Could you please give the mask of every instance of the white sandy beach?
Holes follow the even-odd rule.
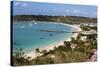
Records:
[[[44,50],[50,51],[48,50],[53,50],[55,46],[57,47],[64,44],[62,43],[65,41],[70,41],[72,39],[70,38],[66,39],[65,39],[56,43],[50,44],[48,44],[50,45],[43,48],[38,48],[41,50],[46,49]],[[80,31],[82,31],[79,25],[71,25],[67,24],[61,23],[59,24],[68,25],[75,28],[77,32]],[[27,54],[27,56],[29,56],[33,58],[35,58],[37,56],[35,52],[35,50],[33,50],[33,51]],[[78,35],[78,33],[75,33],[71,36],[73,37],[77,37]],[[39,56],[43,54],[38,54]]]
[[[57,47],[64,44],[62,43],[65,41],[70,41],[72,39],[68,38],[70,39],[66,39],[58,42],[57,43],[49,44],[50,45],[43,48],[39,48],[40,50],[41,51],[45,49],[45,51],[46,49],[48,53],[49,50],[53,50],[55,46],[56,47]],[[33,51],[27,54],[27,56],[29,56],[33,58],[35,58],[37,56],[35,52],[35,50],[33,50]],[[43,54],[38,54],[39,56]]]

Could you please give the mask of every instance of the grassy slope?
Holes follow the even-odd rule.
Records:
[[[97,22],[97,18],[90,18],[86,17],[72,16],[65,16],[67,17],[59,16],[54,16],[40,15],[15,15],[17,16],[13,16],[13,20],[16,21],[30,21],[34,20],[39,21],[46,21],[57,22],[57,19],[61,19],[60,20],[59,22],[70,23],[79,23],[86,22],[84,23],[90,22],[88,23],[93,22]]]

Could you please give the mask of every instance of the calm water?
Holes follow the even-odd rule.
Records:
[[[15,50],[17,48],[23,48],[24,51],[27,52],[34,50],[37,48],[41,47],[45,47],[49,45],[50,44],[52,44],[60,41],[66,38],[66,39],[71,37],[72,33],[60,33],[54,32],[38,31],[41,30],[52,30],[63,31],[72,32],[70,31],[75,31],[75,29],[69,26],[70,25],[66,26],[61,24],[57,24],[44,22],[32,23],[32,21],[24,21],[22,22],[14,22],[13,25],[13,50]]]

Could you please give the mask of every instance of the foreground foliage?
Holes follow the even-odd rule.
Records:
[[[18,49],[20,50],[17,49],[13,57],[13,65],[16,65],[14,66],[19,65],[31,65],[35,64],[33,65],[44,64],[51,64],[66,63],[81,62],[85,62],[89,59],[91,50],[95,48],[96,50],[97,48],[97,43],[95,39],[96,34],[95,36],[94,34],[92,35],[88,35],[88,38],[87,38],[90,42],[89,41],[90,45],[87,46],[83,45],[87,43],[82,41],[81,42],[80,38],[76,38],[78,39],[76,40],[72,38],[73,39],[69,42],[70,41],[64,41],[64,45],[56,47],[54,47],[54,50],[50,50],[48,53],[46,50],[41,51],[43,52],[43,55],[41,56],[37,56],[36,58],[32,59],[31,57],[27,57],[22,50],[24,49]],[[71,46],[71,43],[77,43],[78,46],[77,46],[73,51],[70,46]],[[36,53],[40,53],[39,52],[41,53],[38,47],[36,50]]]

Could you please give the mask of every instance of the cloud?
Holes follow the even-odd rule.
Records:
[[[76,13],[80,13],[80,10],[76,9],[75,9],[71,12]]]
[[[29,4],[25,3],[24,3],[20,6],[25,7]]]
[[[70,10],[72,9],[68,9],[64,12],[71,13],[80,13],[80,10],[76,9]]]
[[[29,4],[25,3],[15,2],[14,3],[15,6],[20,6],[25,7]]]
[[[16,6],[20,4],[19,2],[15,2],[14,5]]]

